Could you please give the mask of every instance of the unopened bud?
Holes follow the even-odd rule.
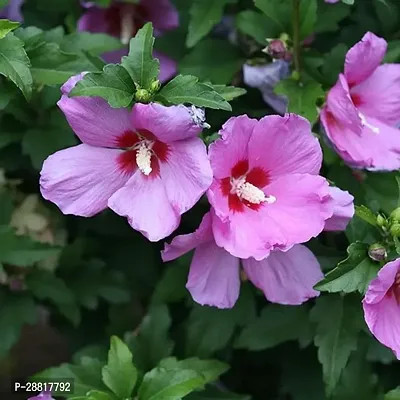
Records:
[[[390,217],[391,217],[393,221],[400,222],[400,207],[397,208],[393,211],[392,212],[390,215]]]
[[[268,46],[262,51],[272,57],[273,59],[289,61],[292,59],[292,55],[287,49],[286,43],[283,40],[279,39],[272,39],[271,41],[270,39]]]
[[[391,225],[390,230],[390,234],[394,237],[400,237],[400,224],[399,222],[395,222],[395,223]]]
[[[375,261],[384,261],[387,256],[387,252],[385,248],[382,244],[378,243],[374,243],[376,244],[373,244],[369,247],[368,254],[371,259]]]
[[[160,81],[158,80],[154,81],[153,81],[150,86],[150,91],[153,93],[157,92],[160,89],[161,85]]]
[[[378,226],[382,227],[386,225],[386,220],[382,215],[378,214],[377,217],[377,222]]]
[[[136,101],[140,102],[145,103],[149,102],[151,97],[150,93],[147,90],[143,89],[138,89],[135,94],[135,97]]]

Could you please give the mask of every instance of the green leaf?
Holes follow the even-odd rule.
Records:
[[[139,327],[139,332],[137,335],[129,334],[124,338],[132,352],[137,366],[141,369],[145,371],[149,370],[157,365],[160,360],[171,355],[175,343],[169,339],[168,334],[171,324],[171,318],[169,314],[168,307],[165,305],[159,305],[151,306]]]
[[[364,294],[371,280],[375,277],[380,267],[379,263],[373,261],[368,255],[368,244],[357,242],[352,244],[347,248],[348,258],[338,264],[338,266],[327,274],[324,279],[315,285],[316,290],[332,292],[342,292],[349,293],[357,290],[362,294]]]
[[[26,131],[22,141],[22,149],[24,154],[28,155],[31,159],[33,166],[39,171],[42,167],[43,161],[50,155],[57,151],[77,144],[77,140],[73,132],[65,119],[64,115],[58,110],[52,110],[52,112],[43,119],[43,126],[38,126],[34,129],[29,129]]]
[[[137,371],[132,361],[132,355],[126,344],[121,341],[118,337],[112,335],[107,365],[102,368],[102,378],[105,385],[109,388],[119,397],[123,399],[131,397],[137,378]]]
[[[400,400],[400,386],[399,388],[392,390],[385,395],[384,400]]]
[[[24,49],[23,42],[12,33],[9,33],[6,37],[0,40],[0,74],[3,75],[12,81],[21,91],[28,101],[32,92],[32,86],[33,82],[31,73],[29,68],[30,66],[30,61]]]
[[[399,194],[398,185],[396,178],[400,175],[397,171],[392,173],[368,173],[365,182],[367,204],[371,209],[373,204],[378,205],[380,209],[389,214],[397,207]]]
[[[20,26],[20,23],[18,22],[13,22],[7,19],[0,19],[0,39],[2,39],[9,33]]]
[[[204,380],[202,375],[193,370],[181,369],[167,369],[160,367],[158,367],[145,374],[138,393],[140,400],[179,400],[196,389],[202,388]]]
[[[112,394],[96,390],[92,390],[88,392],[85,398],[87,400],[117,400],[117,398],[113,395]]]
[[[327,396],[331,396],[348,361],[350,355],[357,347],[358,335],[363,326],[359,300],[355,301],[349,296],[343,297],[331,295],[325,297],[321,297],[316,300],[316,304],[311,312],[311,320],[317,324],[317,331],[314,342],[318,349],[318,358],[323,368],[323,373]]]
[[[200,41],[205,36],[209,33],[215,24],[221,20],[225,6],[228,4],[236,2],[236,0],[194,0],[191,6],[190,11],[191,18],[188,29],[188,35],[186,40],[186,44],[188,47],[192,47]]]
[[[266,38],[271,38],[278,37],[281,32],[278,25],[266,15],[261,13],[250,10],[246,10],[241,12],[236,15],[236,26],[238,30],[254,39],[261,45],[267,46]]]
[[[18,341],[22,327],[26,324],[35,324],[37,317],[37,309],[32,297],[25,295],[4,295],[0,297],[0,339],[1,337],[0,346],[0,357],[3,358],[14,344]]]
[[[333,6],[330,3],[320,2],[318,4],[317,16],[317,20],[315,28],[315,32],[319,33],[326,32],[333,32],[338,30],[339,26],[338,24],[350,14],[351,10],[347,5],[340,3]]]
[[[151,23],[147,23],[143,28],[138,31],[135,37],[130,40],[130,48],[128,56],[123,57],[121,64],[128,72],[133,82],[138,85],[143,89],[150,89],[151,83],[158,79],[160,68],[158,59],[154,59],[152,54],[153,52],[154,39],[153,34],[153,28]]]
[[[178,361],[175,357],[171,357],[161,361],[159,366],[169,370],[180,369],[193,370],[197,372],[202,375],[204,380],[203,384],[207,384],[217,380],[219,376],[226,372],[230,367],[226,364],[217,360],[201,360],[198,358],[189,358],[184,360]]]
[[[348,5],[352,5],[354,4],[354,0],[341,0],[344,4]]]
[[[367,207],[362,205],[360,206],[355,206],[355,212],[357,216],[366,222],[373,226],[378,226],[377,223],[377,219],[376,215]]]
[[[218,85],[212,85],[213,89],[217,92],[227,101],[231,101],[238,97],[239,97],[247,93],[246,89],[232,86]]]
[[[196,355],[200,357],[205,358],[211,355],[216,351],[224,348],[228,345],[236,327],[248,324],[255,318],[255,301],[253,296],[248,287],[242,286],[241,294],[239,300],[233,308],[221,310],[216,308],[203,306],[203,307],[195,305],[191,313],[187,322],[187,333],[186,354],[191,355]]]
[[[117,108],[129,106],[133,99],[135,90],[133,82],[128,72],[120,65],[109,64],[103,68],[103,72],[86,74],[83,79],[79,81],[72,91],[70,92],[70,96],[96,96],[101,97],[108,101],[111,107]]]
[[[8,226],[0,226],[0,262],[22,267],[30,266],[36,262],[55,256],[59,253],[60,249],[51,245],[32,241],[30,238],[22,236],[17,236],[13,229]]]
[[[288,107],[289,112],[298,114],[308,119],[312,124],[318,119],[318,111],[316,103],[318,98],[324,96],[324,93],[322,89],[321,84],[315,81],[311,80],[303,83],[290,78],[277,83],[279,84],[275,88],[275,93],[279,95],[283,95],[287,96],[289,102]]]
[[[236,348],[241,348],[253,351],[258,351],[267,349],[278,345],[287,341],[300,339],[303,335],[305,331],[309,330],[308,312],[306,308],[301,306],[295,307],[290,307],[278,305],[269,305],[263,309],[260,317],[253,321],[243,329],[239,336],[236,340],[234,346]]]
[[[193,75],[197,77],[202,81],[209,81],[216,83],[225,84],[231,82],[233,77],[241,68],[244,62],[243,56],[236,46],[231,45],[228,41],[216,39],[207,39],[198,44],[195,48],[182,59],[179,65],[179,71],[185,75]],[[211,53],[213,56],[209,57]]]
[[[324,56],[324,63],[322,67],[322,72],[324,79],[332,85],[334,85],[337,79],[338,75],[342,72],[345,58],[348,48],[345,44],[341,43],[332,48],[330,52]]]
[[[179,104],[188,103],[196,106],[217,109],[221,109],[227,111],[231,111],[232,109],[228,102],[216,91],[210,86],[206,84],[198,82],[198,78],[191,76],[178,75],[165,86],[160,91],[157,96],[158,99],[168,104]]]
[[[70,53],[77,53],[83,51],[88,53],[94,56],[99,56],[106,52],[114,51],[121,49],[123,45],[120,40],[112,36],[105,34],[101,33],[79,32],[75,32],[71,34],[66,36],[60,44],[60,48],[65,52]]]

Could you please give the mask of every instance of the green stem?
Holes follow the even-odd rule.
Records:
[[[301,50],[300,35],[300,0],[293,0],[293,58],[295,70],[300,78],[300,54]]]

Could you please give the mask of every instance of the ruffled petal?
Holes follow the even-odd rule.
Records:
[[[212,143],[209,147],[209,156],[214,176],[216,178],[220,179],[231,176],[232,168],[240,161],[248,159],[248,144],[254,128],[257,124],[257,120],[249,118],[246,114],[241,116],[230,118],[223,126],[219,133],[221,138]]]
[[[201,244],[196,248],[190,268],[188,280],[186,286],[195,301],[202,305],[214,306],[220,308],[232,308],[238,299],[240,288],[239,259],[232,256],[223,249],[217,246],[214,241],[210,241]]]
[[[70,214],[87,217],[93,216],[106,208],[108,199],[130,179],[119,167],[118,158],[121,154],[121,150],[98,148],[83,144],[57,152],[46,159],[43,164],[40,180],[40,189],[43,197],[57,205],[64,214]]]
[[[268,301],[281,304],[290,305],[299,305],[311,298],[319,296],[319,292],[313,289],[313,286],[323,278],[323,274],[316,258],[313,254],[307,247],[301,245],[297,245],[286,252],[278,251],[274,251],[266,258],[260,261],[251,258],[243,260],[243,264],[245,272],[250,281],[258,288],[263,291]]]
[[[140,6],[144,8],[148,21],[153,22],[154,28],[158,31],[166,31],[174,29],[179,26],[179,16],[178,12],[170,0],[140,0]]]
[[[333,212],[333,216],[327,220],[325,226],[324,231],[344,231],[350,221],[354,215],[354,197],[348,192],[340,189],[336,187],[330,187],[329,189],[331,198],[332,198],[334,206]]]
[[[188,109],[183,105],[167,107],[157,103],[144,104],[140,103],[136,103],[133,108],[131,121],[136,130],[146,130],[152,133],[161,141],[165,143],[170,143],[176,141],[194,137],[198,135],[203,129],[195,123]]]
[[[205,145],[198,137],[186,140],[174,142],[169,145],[168,155],[166,162],[160,164],[160,173],[167,197],[175,212],[180,215],[192,208],[211,185],[213,176],[209,160],[208,159]]]
[[[132,228],[142,233],[148,239],[153,242],[161,240],[168,236],[179,226],[180,216],[169,200],[163,183],[160,177],[156,176],[147,176],[138,171],[129,179],[126,185],[116,192],[108,201],[108,206],[116,213],[121,216],[128,218],[128,221]]]
[[[390,125],[396,125],[400,120],[400,64],[385,64],[378,67],[368,79],[355,86],[351,90],[351,96],[359,111],[366,116],[378,119]]]
[[[165,262],[173,260],[192,250],[201,244],[203,244],[210,241],[214,242],[212,231],[211,222],[211,216],[209,212],[204,215],[204,216],[199,226],[195,232],[189,234],[176,236],[171,242],[170,244],[165,243],[164,249],[161,253],[162,259]]]
[[[371,32],[367,32],[360,41],[353,46],[347,53],[345,60],[344,74],[348,82],[350,87],[363,81],[372,75],[372,74],[382,61],[387,49],[387,42],[383,39],[377,36]]]
[[[271,204],[263,204],[257,211],[246,207],[244,212],[222,214],[221,209],[216,210],[222,200],[218,197],[209,196],[210,203],[216,211],[213,217],[213,231],[216,242],[219,246],[223,247],[233,255],[243,259],[253,257],[257,260],[263,259],[274,249],[288,249],[296,244],[303,243],[316,236],[323,230],[326,220],[333,215],[333,206],[329,194],[329,186],[326,180],[319,176],[304,174],[294,174],[280,177],[264,188],[264,192],[268,196],[273,195],[277,200]]]
[[[75,85],[82,76],[82,73],[79,76],[70,78],[62,88],[63,95],[57,104],[63,112],[71,127],[83,143],[94,146],[105,147],[119,147],[118,140],[127,132],[131,131],[132,127],[130,119],[130,111],[124,107],[118,109],[110,107],[106,101],[97,97],[68,97],[68,93]]]
[[[292,173],[303,173],[318,174],[322,163],[322,151],[317,138],[312,135],[310,123],[306,119],[294,114],[287,114],[283,117],[277,116],[268,116],[261,119],[255,127],[249,142],[248,147],[250,170],[255,167],[261,167],[267,174],[270,179],[275,179],[280,176]]]

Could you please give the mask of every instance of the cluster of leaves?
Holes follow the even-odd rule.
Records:
[[[46,156],[78,142],[56,105],[60,95],[60,87],[70,76],[87,72],[70,96],[101,96],[113,107],[130,106],[136,102],[158,101],[166,105],[186,103],[207,108],[207,118],[213,129],[204,139],[208,144],[228,117],[245,113],[256,118],[272,113],[256,89],[246,88],[240,71],[245,61],[269,61],[263,50],[267,39],[288,35],[288,46],[293,46],[295,34],[301,42],[316,34],[312,45],[302,45],[299,59],[302,75],[294,74],[278,83],[274,92],[288,96],[290,110],[311,120],[316,136],[324,134],[316,119],[324,97],[342,70],[345,52],[369,30],[389,40],[386,62],[400,61],[399,23],[400,7],[396,0],[360,0],[329,4],[321,0],[300,0],[298,33],[292,19],[293,0],[174,0],[180,15],[180,27],[154,40],[152,24],[145,25],[130,42],[130,53],[117,64],[104,64],[101,54],[122,48],[119,40],[108,35],[74,31],[81,11],[76,0],[27,0],[23,8],[24,26],[8,20],[0,20],[0,307],[0,384],[3,375],[31,374],[38,378],[74,378],[75,389],[70,399],[81,400],[157,399],[226,400],[268,399],[317,400],[378,399],[393,400],[400,397],[393,354],[373,339],[363,321],[361,300],[368,284],[384,263],[400,256],[398,173],[363,173],[349,169],[321,139],[324,153],[323,175],[354,195],[358,210],[345,233],[325,233],[308,244],[319,260],[326,276],[316,287],[322,296],[301,306],[269,305],[255,288],[245,283],[238,303],[230,311],[195,305],[185,289],[190,255],[164,266],[159,257],[161,245],[151,244],[127,226],[124,221],[108,211],[88,220],[64,215],[38,198],[38,172]],[[153,46],[178,62],[179,74],[162,87],[159,81],[159,61],[152,56]],[[178,233],[193,232],[204,214],[202,202],[184,216]],[[20,372],[19,366],[32,363],[32,345],[55,355],[53,360],[35,364],[33,370]],[[29,334],[27,327],[46,327],[42,344],[34,343],[22,352],[19,346]],[[51,330],[55,330],[69,349],[69,364],[47,341]],[[96,0],[98,6],[109,7],[111,0]],[[32,195],[37,201],[28,206]]]

